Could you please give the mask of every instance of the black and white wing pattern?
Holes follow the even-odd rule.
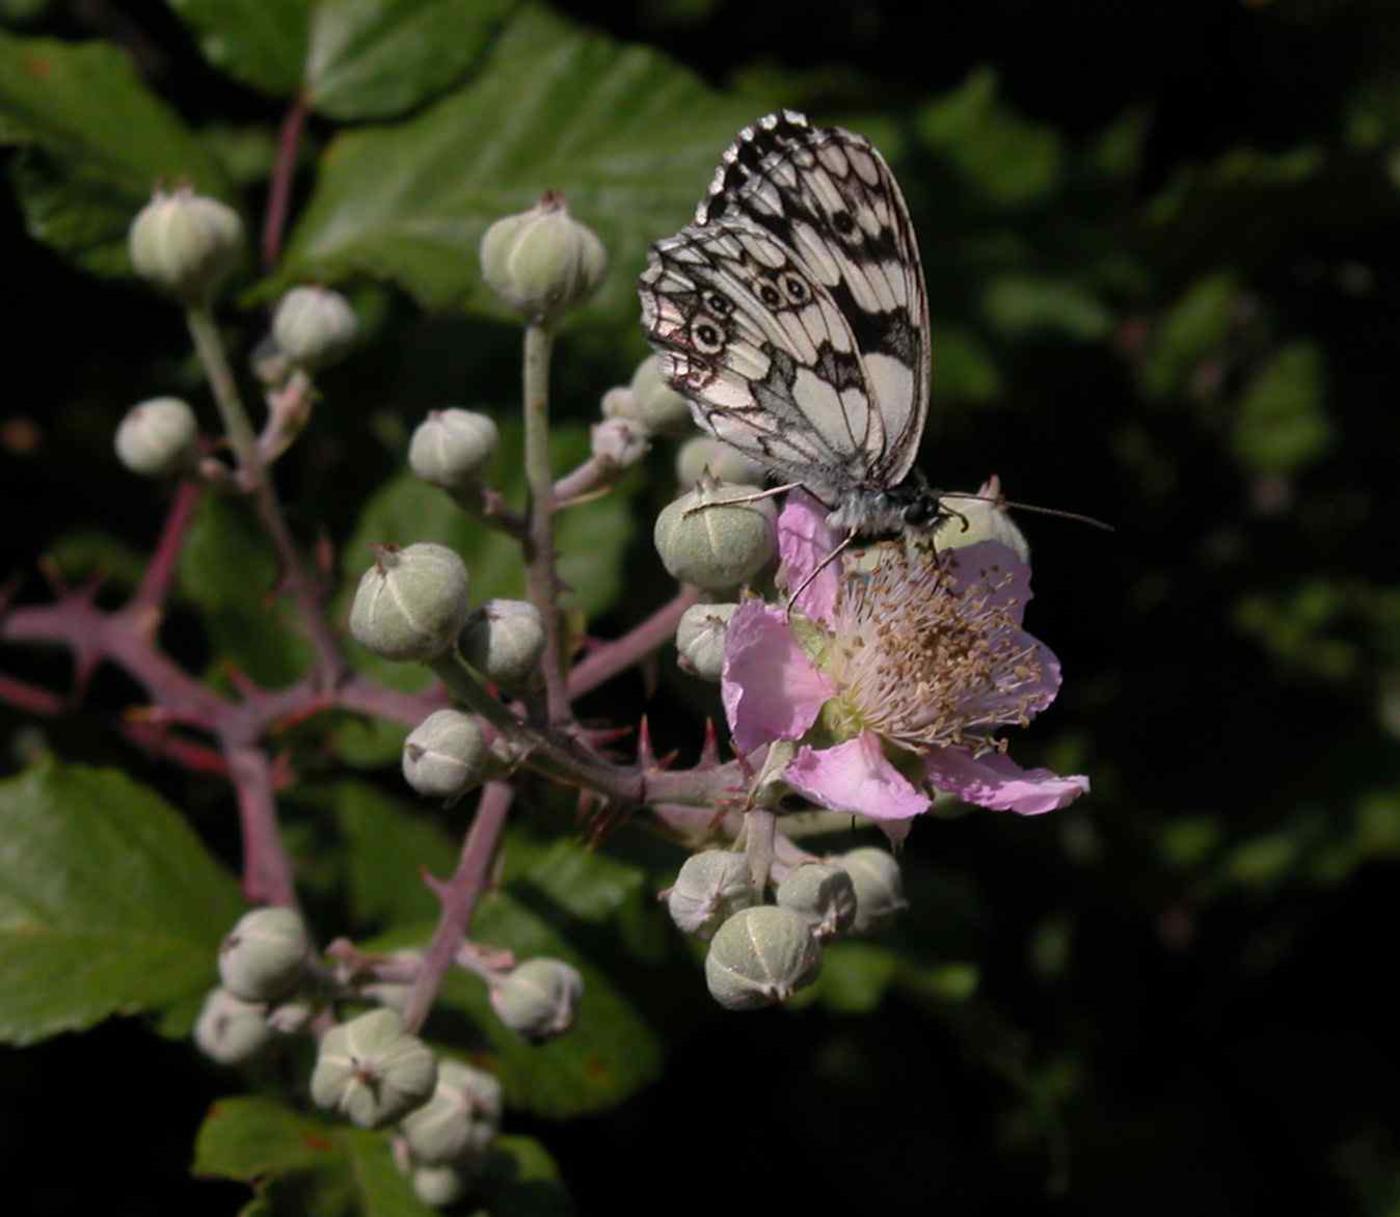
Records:
[[[864,138],[837,128],[814,128],[800,115],[787,111],[767,116],[743,131],[726,152],[693,224],[655,245],[639,283],[644,325],[670,384],[689,399],[697,422],[785,479],[802,484],[832,506],[897,485],[907,475],[917,452],[927,412],[930,348],[925,290],[915,237],[899,187],[881,156]]]

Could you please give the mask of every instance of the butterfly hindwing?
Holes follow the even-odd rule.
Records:
[[[874,411],[850,328],[829,294],[771,234],[741,218],[704,225],[694,224],[655,246],[642,282],[643,319],[670,383],[689,398],[698,422],[780,475],[801,482],[819,496],[834,502],[870,476],[869,454],[882,448],[881,419]]]

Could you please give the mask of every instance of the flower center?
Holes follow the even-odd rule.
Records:
[[[1019,627],[1020,607],[1027,594],[1012,569],[1014,558],[969,565],[967,549],[934,556],[926,551],[891,549],[872,570],[851,570],[843,574],[832,639],[823,664],[838,686],[837,706],[846,706],[841,717],[870,728],[893,741],[917,750],[932,746],[965,746],[981,752],[996,745],[990,734],[1000,725],[1025,722],[1048,702],[1043,648]]]

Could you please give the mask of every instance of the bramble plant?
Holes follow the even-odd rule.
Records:
[[[519,0],[0,0],[0,134],[10,298],[0,474],[10,505],[0,593],[0,1097],[20,1208],[428,1217],[438,1207],[511,1217],[638,1207],[941,1214],[1305,1210],[1391,1217],[1400,1201],[1389,1024],[1371,949],[1400,859],[1400,591],[1395,572],[1394,245],[1400,117],[1394,13],[1380,0],[1131,6],[977,5],[918,40],[902,7],[651,3],[610,9],[601,29]],[[1110,520],[1116,537],[1003,509],[998,470],[1015,499]],[[1083,26],[1103,56],[1045,56]],[[918,471],[981,497],[933,499]]]
[[[522,1084],[538,1097],[577,1064],[547,1050],[597,1010],[585,1050],[600,1095],[559,1099],[559,1111],[610,1101],[625,1088],[608,1070],[653,1068],[585,964],[525,911],[487,925],[476,914],[517,849],[566,905],[594,902],[602,858],[578,847],[575,824],[552,825],[508,844],[513,812],[575,799],[595,843],[628,817],[680,846],[658,898],[704,956],[704,982],[720,1007],[743,1012],[786,1002],[815,982],[836,943],[883,929],[905,907],[899,865],[887,846],[810,851],[802,834],[875,825],[896,845],[939,793],[1031,815],[1066,805],[1088,782],[1013,765],[997,732],[1046,708],[1059,686],[1055,657],[1020,627],[1029,592],[1028,549],[990,486],[935,535],[843,547],[815,499],[794,489],[781,509],[756,491],[764,469],[694,430],[686,400],[667,384],[656,355],[602,394],[582,459],[561,468],[550,420],[557,329],[596,295],[609,274],[609,248],[542,174],[536,204],[487,223],[479,238],[479,276],[521,327],[520,420],[450,405],[428,412],[401,450],[411,475],[450,504],[454,532],[480,557],[486,534],[502,539],[487,591],[475,561],[432,535],[369,536],[345,558],[361,565],[350,597],[331,598],[328,561],[288,521],[275,473],[326,410],[324,378],[366,339],[352,299],[289,268],[241,371],[228,345],[229,288],[251,253],[240,212],[185,180],[160,183],[126,228],[129,268],[182,313],[210,401],[159,396],[132,407],[115,432],[115,456],[129,471],[169,487],[167,520],[130,598],[110,609],[87,587],[58,586],[54,601],[7,607],[5,640],[68,647],[81,685],[99,664],[115,665],[142,689],[148,704],[125,716],[123,732],[153,754],[227,780],[238,806],[245,913],[169,809],[113,773],[47,764],[20,780],[80,834],[94,818],[140,844],[109,860],[149,882],[175,865],[171,906],[130,911],[193,948],[218,924],[218,949],[164,975],[150,959],[70,994],[43,992],[26,1035],[88,1024],[111,1010],[163,1009],[211,1060],[257,1079],[280,1060],[278,1091],[227,1100],[200,1135],[197,1169],[253,1180],[266,1193],[307,1170],[278,1129],[319,1128],[345,1163],[370,1163],[363,1204],[447,1206],[466,1196],[502,1215],[516,1209],[510,1188],[553,1176],[547,1154],[531,1141],[499,1135]],[[374,765],[391,739],[410,791],[469,823],[450,876],[420,875],[372,804],[361,809],[359,850],[387,850],[375,901],[414,908],[423,882],[437,903],[436,925],[359,938],[304,893],[279,806],[302,786],[289,733],[345,716],[407,732],[365,747]],[[306,656],[287,680],[264,680],[230,665],[209,674],[183,667],[163,646],[162,630],[183,555],[208,505],[250,516],[275,556],[277,592],[242,629],[280,635],[287,602]],[[616,491],[663,444],[680,479],[652,528],[656,556],[678,586],[662,606],[612,641],[595,640],[559,566],[560,521]],[[631,724],[579,719],[574,703],[674,642],[684,672],[720,686],[725,739],[712,726],[690,765],[655,756],[644,718],[630,758],[620,754]],[[263,236],[264,263],[276,269],[306,96],[287,118]],[[485,1054],[431,1018],[447,986],[492,1046]],[[9,699],[43,703],[43,690],[7,681]],[[194,1007],[187,976],[218,975]],[[430,670],[433,682],[401,678],[404,665]],[[250,385],[262,396],[261,422],[248,407]],[[356,763],[354,745],[338,744],[341,763]],[[274,1146],[249,1158],[244,1141]]]
[[[197,436],[192,408],[173,397],[135,405],[117,430],[116,454],[134,473],[178,482],[169,520],[134,601],[108,614],[81,593],[9,614],[9,636],[89,645],[142,680],[162,721],[202,731],[217,740],[241,810],[244,898],[259,905],[231,926],[218,950],[219,987],[207,993],[193,1032],[200,1049],[223,1065],[251,1065],[304,1036],[317,1043],[313,1072],[291,1090],[363,1130],[388,1129],[393,1159],[422,1203],[441,1206],[489,1189],[501,1084],[420,1039],[445,977],[458,968],[477,978],[503,1026],[532,1045],[569,1034],[588,993],[580,971],[523,943],[478,939],[472,929],[519,788],[528,773],[591,800],[607,815],[645,812],[661,830],[697,848],[663,896],[677,928],[707,942],[704,974],[713,999],[735,1012],[784,1002],[818,977],[825,942],[877,929],[903,907],[898,867],[890,853],[868,847],[823,858],[804,850],[785,829],[785,814],[805,805],[881,823],[896,842],[932,800],[920,788],[941,785],[972,801],[1033,814],[1066,804],[1088,781],[1019,770],[998,753],[994,730],[1043,710],[1059,682],[1054,656],[1019,629],[1028,592],[1025,544],[991,497],[975,501],[942,540],[881,542],[840,556],[824,510],[798,489],[782,510],[709,472],[657,516],[654,541],[663,566],[681,585],[674,598],[628,635],[592,646],[581,660],[562,607],[554,519],[573,502],[607,492],[681,416],[685,405],[645,361],[628,388],[610,391],[587,459],[560,476],[551,460],[548,384],[555,324],[599,287],[607,263],[601,242],[550,192],[530,211],[494,222],[481,240],[483,273],[523,322],[523,461],[529,501],[518,513],[488,480],[500,430],[489,416],[458,409],[431,412],[409,442],[408,464],[477,522],[517,542],[531,599],[473,602],[470,571],[453,549],[430,541],[377,545],[349,606],[348,635],[381,660],[428,665],[439,683],[408,697],[349,669],[341,630],[284,517],[271,472],[310,421],[318,371],[350,352],[357,330],[348,300],[325,287],[293,287],[275,306],[271,333],[257,345],[269,416],[260,433],[251,422],[215,316],[220,287],[241,254],[242,222],[220,203],[184,188],[157,194],[131,224],[130,257],[136,272],[181,305],[222,424],[218,438]],[[403,780],[420,796],[449,805],[480,791],[455,873],[431,884],[442,908],[435,931],[414,948],[385,951],[337,936],[317,945],[304,919],[277,811],[275,766],[265,744],[279,722],[338,708],[413,725],[402,745]],[[162,605],[196,494],[246,499],[272,542],[315,658],[304,677],[274,692],[242,678],[230,698],[173,665],[158,647]],[[669,768],[651,754],[644,722],[634,762],[611,754],[612,730],[576,721],[572,700],[647,657],[675,632],[687,671],[720,683],[735,756],[723,763],[713,734],[693,767]]]

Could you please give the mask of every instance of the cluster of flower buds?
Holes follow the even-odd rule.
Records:
[[[258,908],[244,915],[221,942],[218,961],[221,985],[208,994],[194,1028],[195,1041],[207,1055],[223,1064],[241,1064],[256,1057],[272,1042],[277,1032],[290,1033],[301,1030],[311,1015],[307,994],[312,985],[310,941],[302,918],[294,910],[283,908]]]
[[[136,217],[128,232],[128,254],[133,271],[190,309],[192,318],[207,311],[241,260],[244,247],[244,228],[238,213],[221,202],[184,187],[168,192],[160,189]],[[358,335],[358,320],[346,297],[321,286],[299,286],[287,292],[275,307],[271,329],[253,351],[253,370],[266,387],[269,417],[259,442],[265,462],[277,459],[308,423],[315,396],[310,375],[342,358]],[[194,413],[184,401],[164,396],[140,404],[130,410],[118,428],[115,444],[119,460],[135,473],[151,477],[190,475],[198,470],[198,431]]]
[[[665,896],[669,913],[680,930],[710,942],[704,967],[711,996],[729,1010],[748,1010],[781,1003],[818,977],[822,944],[840,936],[869,934],[885,926],[904,905],[899,865],[887,851],[866,847],[824,860],[812,859],[787,870],[768,904],[754,882],[750,861],[743,851],[708,850],[689,857]]]
[[[374,1129],[397,1125],[393,1155],[422,1201],[437,1207],[455,1202],[478,1177],[501,1124],[503,1105],[502,1084],[490,1074],[453,1059],[440,1059],[402,1023],[402,1011],[410,986],[399,979],[423,961],[421,953],[409,949],[360,959],[342,970],[317,966],[305,922],[295,910],[263,907],[244,914],[224,939],[218,957],[221,985],[208,994],[193,1034],[203,1053],[223,1064],[238,1065],[253,1061],[281,1036],[322,1028],[309,1088],[313,1102],[362,1128]],[[577,971],[560,961],[539,957],[493,977],[491,999],[506,1025],[532,1041],[547,1039],[571,1027],[583,985]],[[376,1008],[327,1026],[328,1017],[338,1000],[377,1002]],[[382,965],[385,980],[371,979],[364,960]]]
[[[443,1207],[458,1201],[479,1175],[489,1147],[498,1133],[502,1111],[502,1088],[493,1075],[455,1060],[445,1059],[439,1061],[436,1085],[429,1100],[401,1120],[394,1146],[394,1160],[401,1171],[408,1176],[419,1199],[430,1206]]]

